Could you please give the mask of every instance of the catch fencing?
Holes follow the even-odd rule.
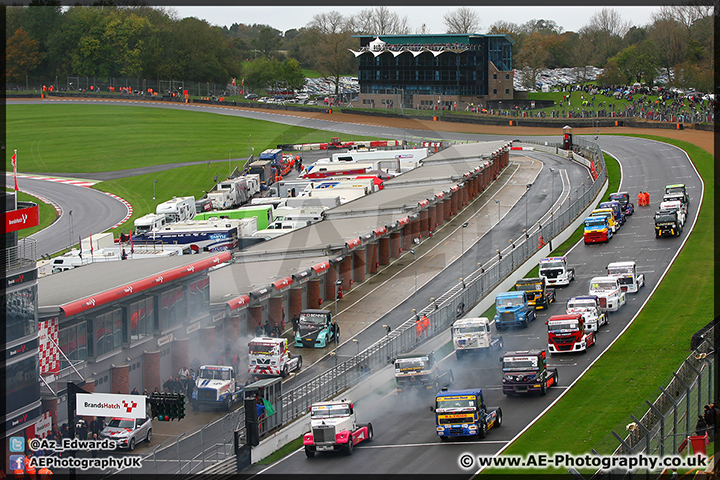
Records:
[[[302,383],[296,383],[295,377],[283,383],[282,406],[282,424],[286,425],[307,413],[311,404],[332,398],[389,364],[400,354],[411,351],[427,340],[444,331],[456,320],[485,297],[549,241],[565,230],[595,200],[607,180],[607,173],[601,149],[597,144],[575,137],[575,153],[594,164],[597,178],[588,177],[587,185],[573,195],[572,189],[565,200],[554,205],[553,209],[525,232],[520,232],[516,239],[508,242],[507,246],[497,251],[497,256],[479,266],[449,290],[415,313],[419,316],[426,316],[429,321],[429,327],[419,331],[413,316],[366,349],[344,359],[332,352],[336,364],[320,374]],[[174,473],[190,473],[200,471],[202,465],[221,461],[223,452],[229,456],[234,441],[227,430],[223,429],[223,436],[210,439],[206,436],[205,441],[212,444],[195,455],[186,454],[187,460],[182,462],[183,452],[189,450],[188,445],[198,442],[190,437],[178,439],[176,448],[178,461]],[[231,419],[224,426],[236,422],[234,426],[239,438],[244,439],[244,416],[236,411],[225,417]],[[561,145],[557,143],[535,143],[533,148],[553,153],[560,152]],[[158,471],[157,465],[151,466],[155,460],[155,455],[142,459],[148,471]],[[260,427],[261,438],[266,432],[261,422]],[[222,442],[227,442],[224,449],[217,445]]]
[[[681,450],[692,455],[692,446],[688,444],[688,438],[695,435],[697,416],[703,414],[705,405],[715,402],[717,397],[716,384],[717,373],[714,361],[714,353],[715,325],[705,335],[703,341],[662,384],[652,395],[621,423],[612,430],[591,452],[596,455],[608,456],[633,455],[641,454],[657,456],[677,455]],[[622,480],[643,475],[652,478],[661,472],[650,472],[643,470],[630,473],[614,471],[599,471],[585,477],[594,480]]]

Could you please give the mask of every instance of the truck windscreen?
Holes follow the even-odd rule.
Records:
[[[420,358],[415,358],[397,359],[395,363],[396,370],[404,371],[421,370],[425,369],[427,364],[427,357]]]
[[[608,290],[613,290],[617,289],[617,284],[614,282],[592,282],[590,288],[593,290],[601,290],[599,291]]]
[[[461,398],[447,398],[439,397],[436,402],[436,409],[447,409],[462,408],[475,407],[476,403],[475,399]]]
[[[537,357],[504,357],[503,360],[503,371],[532,371],[538,369],[538,361]]]
[[[325,324],[326,320],[326,316],[322,314],[301,314],[299,321],[301,325],[314,326],[321,326]]]
[[[564,263],[557,261],[559,262],[547,262],[540,265],[540,271],[542,271],[548,269],[562,269],[564,265],[562,264]]]
[[[655,217],[655,222],[658,223],[675,223],[677,219],[677,215],[673,213],[672,214],[668,213],[669,214],[656,214]]]
[[[587,220],[584,222],[586,227],[591,228],[595,227],[596,228],[601,228],[606,226],[606,221],[605,221],[603,216],[603,218],[599,218],[591,220]]]
[[[483,333],[488,331],[489,326],[483,325],[479,325],[477,326],[468,326],[456,327],[452,330],[456,336],[460,335],[478,333]]]
[[[529,283],[525,284],[516,284],[516,290],[527,291],[536,291],[541,289],[541,284],[539,283]]]
[[[578,330],[578,322],[574,321],[562,322],[548,322],[548,332],[552,332],[575,331]]]
[[[523,301],[522,297],[514,297],[510,298],[503,298],[497,299],[497,305],[503,307],[509,307],[520,306],[524,304]]]

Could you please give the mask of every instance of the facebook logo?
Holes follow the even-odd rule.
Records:
[[[25,443],[24,437],[11,437],[10,440],[9,448],[10,452],[24,452],[25,448],[23,447],[25,447],[24,443]]]
[[[10,466],[11,470],[24,470],[25,465],[24,464],[24,456],[22,455],[11,455],[10,458]]]

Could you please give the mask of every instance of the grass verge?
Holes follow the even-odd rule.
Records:
[[[503,452],[504,455],[523,455],[533,452],[585,454],[600,444],[610,432],[628,419],[628,414],[650,397],[672,372],[676,370],[688,354],[691,335],[713,318],[714,236],[714,211],[713,156],[704,150],[686,142],[649,135],[638,136],[675,145],[687,152],[705,182],[705,193],[696,225],[685,246],[652,297],[630,327],[558,403]],[[511,475],[528,473],[528,470],[488,469],[482,473]],[[562,470],[537,468],[532,473],[559,474]],[[582,412],[582,415],[568,415],[568,412]]]
[[[38,204],[39,222],[38,226],[19,230],[18,233],[18,237],[21,238],[27,237],[51,225],[58,217],[55,207],[49,204],[44,202],[37,198],[28,194],[22,192],[18,192],[18,202],[32,202]],[[9,192],[14,192],[14,189],[5,188]]]

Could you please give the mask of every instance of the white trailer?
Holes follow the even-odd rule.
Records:
[[[156,210],[156,214],[165,214],[167,223],[172,223],[188,221],[193,219],[196,212],[195,203],[195,199],[192,195],[185,197],[174,197],[172,199],[157,205]]]
[[[257,174],[245,174],[243,177],[246,181],[247,190],[249,197],[252,197],[260,192],[260,176]]]
[[[248,202],[251,196],[248,191],[247,182],[244,177],[240,177],[226,180],[217,184],[216,191],[229,191],[230,199],[231,204],[229,208],[233,208],[238,207]]]
[[[231,196],[230,191],[226,190],[222,190],[220,191],[212,191],[207,194],[207,198],[211,201],[213,210],[223,210],[230,209],[232,204],[232,200]]]
[[[314,198],[329,198],[336,197],[340,199],[340,203],[343,204],[361,197],[365,195],[365,188],[334,188],[332,189],[314,189],[309,192],[309,197]]]

